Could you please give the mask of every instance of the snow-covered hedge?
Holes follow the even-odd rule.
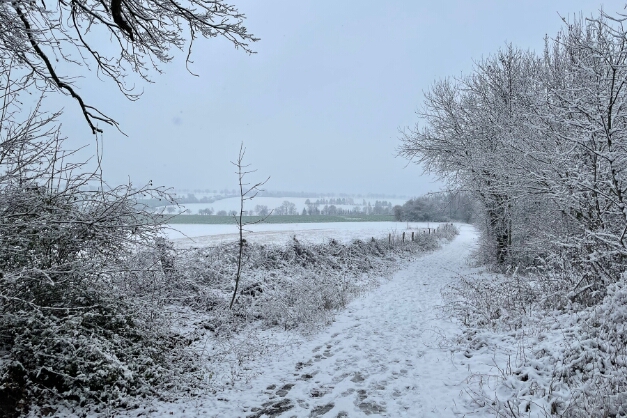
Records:
[[[363,241],[356,240],[349,244],[343,244],[331,239],[327,244],[310,244],[295,240],[284,246],[272,246],[246,243],[244,253],[243,280],[233,310],[229,311],[227,306],[233,291],[233,281],[236,271],[237,243],[189,250],[169,251],[175,261],[167,297],[173,303],[180,304],[208,314],[212,319],[206,325],[217,333],[229,331],[222,330],[224,321],[229,322],[228,329],[233,330],[232,322],[245,322],[252,319],[263,322],[264,326],[279,326],[285,329],[299,328],[306,331],[327,321],[335,311],[342,308],[356,295],[376,283],[376,279],[387,276],[396,268],[399,260],[411,257],[418,253],[438,248],[442,240],[451,240],[457,233],[455,226],[443,226],[434,234],[417,234],[414,242],[407,240],[403,242],[397,237],[390,243],[388,239]]]
[[[627,286],[624,275],[619,282],[609,286],[604,298],[597,305],[587,306],[572,301],[573,294],[565,291],[575,279],[563,279],[564,283],[555,283],[556,277],[565,277],[552,275],[546,277],[490,275],[484,273],[461,278],[459,282],[445,291],[449,309],[467,326],[465,332],[458,342],[466,357],[483,358],[491,371],[476,369],[468,383],[468,391],[478,408],[502,417],[615,417],[627,415]]]
[[[48,413],[63,405],[95,404],[100,408],[122,406],[138,396],[153,396],[160,389],[180,381],[192,387],[195,383],[192,362],[179,359],[194,359],[183,340],[173,332],[151,288],[140,289],[139,284],[151,281],[162,269],[160,265],[140,265],[135,257],[137,248],[152,248],[160,230],[159,220],[137,203],[137,197],[167,197],[163,192],[149,188],[135,189],[130,185],[108,188],[98,174],[81,170],[81,165],[62,161],[66,154],[61,146],[62,141],[46,129],[47,120],[34,116],[15,132],[3,132],[1,147],[0,174],[0,416],[15,416],[30,410],[36,416]],[[133,296],[125,292],[129,286],[139,289]],[[100,185],[98,190],[88,187],[94,184]]]
[[[568,335],[568,344],[563,354],[563,360],[559,363],[555,374],[572,388],[573,398],[565,412],[572,417],[594,417],[627,416],[627,283],[624,276],[622,281],[609,286],[607,294],[602,303],[581,313],[577,324]]]

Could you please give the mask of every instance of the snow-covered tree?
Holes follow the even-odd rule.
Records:
[[[424,123],[405,132],[400,149],[401,155],[422,165],[428,171],[436,174],[447,180],[455,187],[472,192],[481,203],[485,216],[485,235],[497,262],[502,264],[507,261],[513,241],[513,213],[521,192],[516,174],[522,167],[520,163],[525,151],[521,148],[521,139],[527,135],[524,118],[538,89],[538,84],[534,76],[539,60],[532,54],[510,46],[494,56],[478,62],[473,73],[468,76],[436,82],[425,96],[424,108],[419,114]]]

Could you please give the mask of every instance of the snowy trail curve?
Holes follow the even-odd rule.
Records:
[[[465,412],[461,400],[464,380],[468,377],[467,368],[454,363],[450,349],[438,347],[443,335],[449,337],[461,332],[456,324],[440,318],[441,288],[469,269],[467,259],[476,239],[475,231],[469,226],[461,226],[461,233],[456,239],[439,250],[420,257],[375,290],[350,304],[347,310],[337,315],[335,322],[323,332],[264,367],[264,373],[250,380],[246,387],[223,392],[216,399],[192,405],[188,402],[183,410],[173,411],[175,416],[262,417],[350,417],[373,416],[402,417],[448,417],[461,416]]]

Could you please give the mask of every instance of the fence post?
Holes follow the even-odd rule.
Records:
[[[405,232],[403,232],[402,235],[402,241],[404,244],[405,240]]]
[[[391,246],[392,241],[391,238],[391,233],[389,233],[389,245]]]
[[[414,231],[412,231],[411,239],[413,243],[414,240]]]

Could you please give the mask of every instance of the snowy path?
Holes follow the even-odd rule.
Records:
[[[346,311],[338,314],[334,323],[311,340],[271,360],[264,367],[264,372],[247,383],[212,398],[158,408],[157,414],[181,416],[258,417],[268,416],[287,417],[359,417],[368,415],[394,417],[450,417],[463,415],[462,394],[464,379],[468,377],[468,369],[453,361],[450,349],[438,347],[442,336],[452,336],[460,331],[457,325],[439,318],[440,290],[460,273],[469,270],[466,259],[476,239],[474,229],[462,225],[460,236],[442,249],[419,258],[371,293],[351,303]]]

